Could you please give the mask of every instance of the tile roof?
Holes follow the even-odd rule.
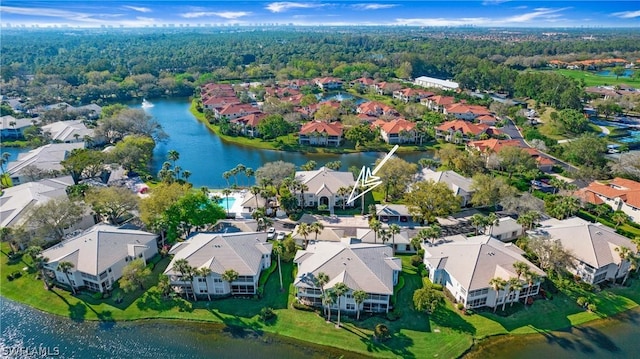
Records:
[[[459,131],[466,135],[478,135],[484,132],[486,132],[489,127],[484,124],[474,124],[470,122],[462,120],[455,120],[451,121],[448,121],[435,128],[440,131],[450,131],[454,132]]]
[[[318,242],[308,246],[306,250],[297,251],[295,261],[298,265],[298,273],[293,285],[300,287],[314,287],[312,279],[322,272],[328,275],[330,281],[325,285],[325,289],[329,289],[339,282],[343,282],[352,290],[362,290],[369,293],[393,295],[393,283],[394,271],[402,270],[398,258],[393,257],[393,250],[388,246],[380,244],[348,244],[341,242]]]
[[[341,136],[343,131],[343,126],[338,122],[329,123],[320,121],[310,121],[302,126],[299,132],[301,134],[309,134],[315,132],[322,133],[326,133],[331,136]]]
[[[450,96],[448,96],[437,95],[429,98],[429,100],[437,105],[441,105],[444,106],[453,104],[455,102],[455,98]]]
[[[155,248],[157,235],[139,230],[123,229],[108,225],[96,225],[78,236],[64,241],[44,251],[43,256],[49,259],[49,264],[64,261],[71,261],[74,265],[74,270],[97,276],[116,263],[128,256],[134,256],[151,247]]]
[[[395,119],[397,120],[385,121],[383,123],[376,121],[373,125],[380,128],[380,130],[388,134],[398,134],[402,131],[412,131],[416,126],[415,122],[411,122],[404,119]]]
[[[164,273],[168,275],[177,274],[173,269],[175,261],[181,259],[186,259],[190,265],[197,268],[208,267],[215,273],[221,274],[230,269],[237,271],[240,276],[254,276],[260,273],[263,254],[271,254],[272,244],[267,242],[267,232],[217,233],[200,232],[192,236],[187,240],[177,244],[171,248],[170,253],[175,255]]]
[[[421,180],[432,180],[436,182],[441,182],[446,183],[449,188],[457,195],[459,194],[459,189],[461,189],[467,193],[473,193],[474,191],[472,188],[472,180],[459,174],[454,171],[449,170],[445,171],[434,171],[430,169],[426,168],[421,171],[419,175]]]
[[[238,118],[231,121],[233,123],[238,123],[243,124],[246,126],[255,127],[267,116],[265,113],[259,112],[258,113],[254,113],[243,116]]]
[[[602,200],[595,194],[611,199],[619,198],[627,204],[636,208],[640,208],[640,183],[635,181],[630,180],[617,177],[610,181],[606,182],[593,182],[578,192],[584,199],[591,203],[598,204],[598,200],[602,204]]]
[[[486,107],[477,105],[471,105],[463,103],[454,103],[446,106],[447,113],[458,114],[468,113],[472,113],[474,116],[491,115],[491,113]]]

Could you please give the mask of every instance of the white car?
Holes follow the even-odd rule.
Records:
[[[285,232],[279,232],[277,236],[277,240],[281,240],[280,241],[284,240],[285,236],[286,236]]]
[[[270,227],[267,232],[267,238],[270,239],[274,239],[276,236],[276,232],[274,227]]]

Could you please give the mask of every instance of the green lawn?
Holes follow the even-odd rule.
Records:
[[[449,303],[429,316],[414,310],[412,303],[413,292],[422,286],[422,279],[410,262],[410,256],[400,256],[403,263],[402,281],[404,285],[398,290],[394,302],[399,319],[391,321],[386,316],[363,314],[360,321],[343,316],[343,329],[336,329],[333,323],[328,323],[318,313],[295,310],[290,306],[294,299],[293,280],[295,269],[292,263],[283,263],[284,291],[280,291],[278,271],[274,270],[266,281],[263,299],[228,298],[211,301],[201,300],[195,303],[181,298],[163,299],[154,287],[146,291],[128,294],[120,305],[111,298],[97,301],[87,294],[75,296],[61,289],[46,292],[41,281],[35,280],[35,274],[25,270],[23,277],[8,282],[6,275],[29,267],[30,260],[26,259],[10,263],[5,254],[0,254],[1,261],[0,295],[79,322],[87,320],[128,320],[158,318],[206,321],[283,335],[296,339],[378,357],[424,358],[429,357],[451,358],[459,356],[470,347],[475,340],[488,336],[509,333],[517,334],[564,328],[636,307],[640,301],[640,280],[634,279],[631,287],[618,288],[589,295],[599,308],[596,313],[586,312],[575,304],[575,296],[587,295],[574,286],[558,286],[559,290],[552,300],[540,300],[525,309],[520,303],[506,309],[512,314],[506,317],[488,310],[471,315],[463,315]],[[385,323],[394,333],[391,339],[382,343],[372,340],[373,328],[379,323]],[[277,319],[271,323],[262,323],[257,316],[262,307],[273,307],[277,314]],[[154,276],[162,272],[168,263],[168,257],[160,261],[154,269]],[[4,242],[1,249],[6,253],[9,246]],[[337,319],[334,311],[332,319]]]
[[[583,80],[586,86],[614,85],[625,84],[633,86],[636,86],[640,85],[640,80],[627,77],[619,77],[617,80],[615,76],[600,76],[593,72],[577,70],[561,69],[556,69],[558,70],[553,70],[565,76],[578,80]]]

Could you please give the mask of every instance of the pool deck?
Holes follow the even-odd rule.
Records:
[[[229,214],[234,214],[236,218],[242,218],[241,214],[243,209],[241,204],[245,201],[245,196],[247,193],[251,194],[246,190],[241,190],[237,191],[233,191],[228,197],[234,199],[233,203],[228,210]],[[221,198],[225,198],[226,196],[221,192],[216,191],[212,191],[209,195],[210,198],[213,198],[213,196],[217,196]],[[226,210],[228,209],[225,206],[222,207]]]

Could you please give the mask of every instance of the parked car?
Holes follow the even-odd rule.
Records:
[[[275,238],[276,236],[276,232],[274,227],[270,227],[267,232],[267,239],[271,239],[271,240]]]
[[[286,236],[285,232],[279,232],[277,236],[277,240],[281,240],[280,241],[284,240],[285,236]]]

